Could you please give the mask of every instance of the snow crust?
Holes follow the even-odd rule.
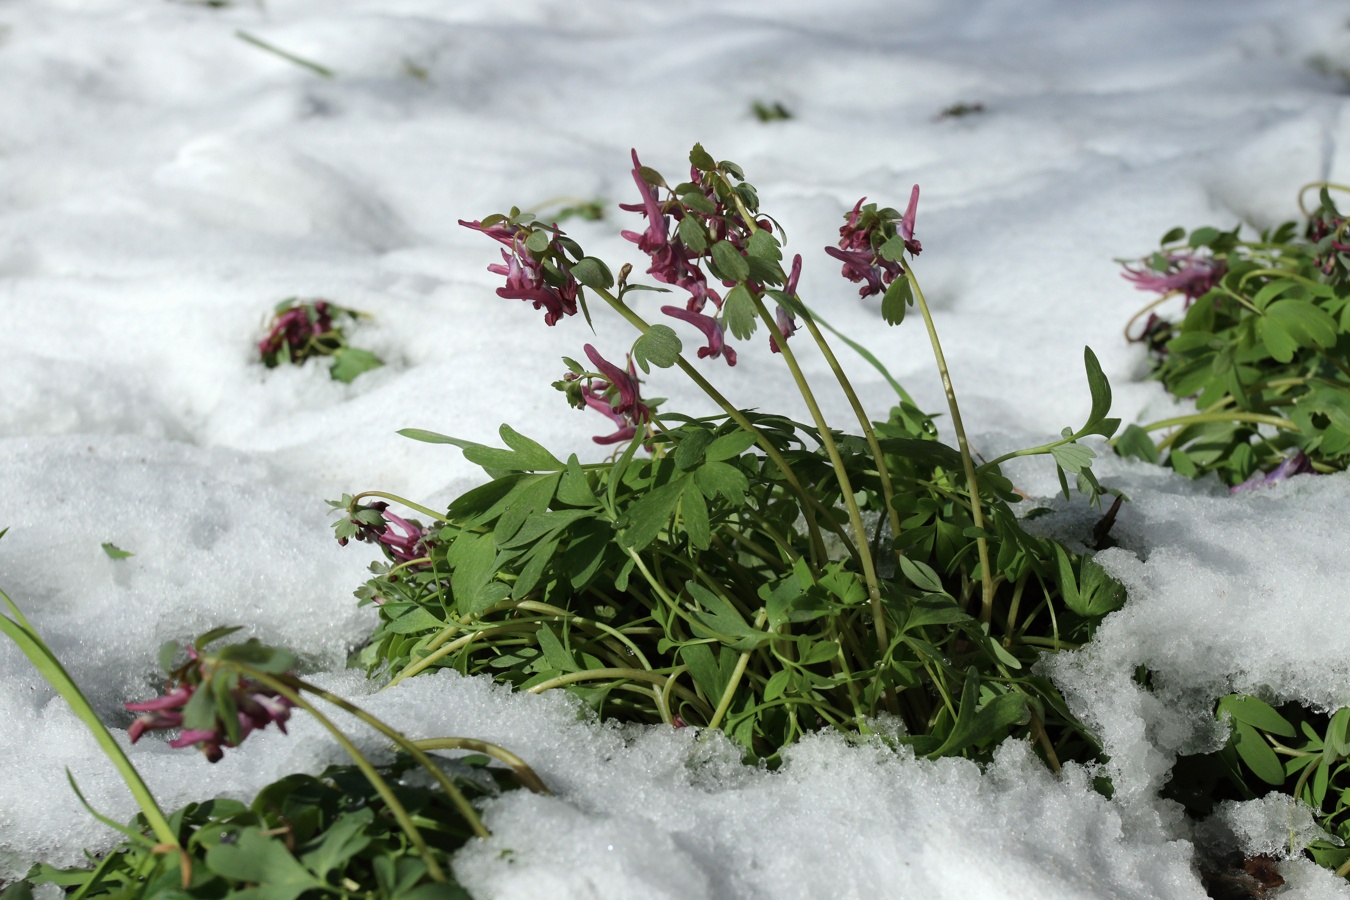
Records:
[[[22,606],[113,726],[130,722],[120,703],[154,694],[157,645],[227,623],[298,651],[315,678],[417,736],[470,735],[507,745],[537,768],[556,796],[508,795],[485,807],[493,837],[458,854],[456,872],[476,897],[729,897],[1202,898],[1190,823],[1158,796],[1176,756],[1217,746],[1213,699],[1235,689],[1330,709],[1350,702],[1350,638],[1345,630],[1347,477],[1304,478],[1240,497],[1107,455],[1099,475],[1129,496],[1102,562],[1131,592],[1090,645],[1041,664],[1105,742],[1116,796],[1103,800],[1081,767],[1052,777],[1022,745],[1008,744],[985,772],[965,761],[918,761],[883,746],[821,735],[802,742],[775,773],[746,768],[716,735],[595,726],[565,696],[515,696],[484,681],[437,674],[382,692],[341,666],[370,623],[350,596],[370,556],[332,543],[324,498],[376,488],[437,505],[482,477],[456,453],[396,436],[412,426],[488,442],[502,420],[559,452],[600,458],[593,416],[569,410],[549,385],[585,341],[618,355],[631,337],[609,317],[545,328],[528,305],[495,297],[491,245],[455,222],[566,196],[609,203],[607,219],[566,225],[592,256],[633,261],[612,204],[633,200],[627,153],[676,176],[693,141],[742,165],[806,262],[800,290],[833,324],[868,344],[928,410],[943,404],[921,328],[888,329],[820,251],[859,195],[894,205],[921,183],[919,264],[974,442],[987,457],[1044,440],[1088,412],[1081,347],[1093,346],[1115,388],[1115,413],[1129,422],[1170,405],[1120,331],[1143,297],[1118,278],[1113,257],[1145,254],[1171,225],[1267,226],[1295,215],[1297,186],[1314,179],[1350,181],[1350,27],[1334,0],[1158,0],[1089,4],[1058,0],[848,0],[473,3],[424,0],[273,0],[214,8],[183,2],[56,0],[0,5],[0,528],[0,586]],[[64,778],[67,766],[100,812],[127,819],[134,807],[81,725],[11,645],[0,654],[0,878],[20,876],[35,859],[68,864],[116,839],[79,807]],[[280,775],[342,761],[337,747],[303,719],[289,737],[263,732],[215,766],[147,739],[131,751],[166,808],[226,790],[242,797]],[[374,314],[351,337],[390,364],[342,386],[318,366],[267,371],[252,360],[264,314],[287,296],[320,297]],[[802,416],[804,410],[760,335],[733,370],[712,372],[735,403]],[[1228,831],[1246,851],[1285,853],[1290,811],[1248,805],[1224,811]],[[1289,898],[1350,897],[1344,881],[1297,858],[1282,863]],[[892,400],[881,378],[841,348],[865,402],[879,416]],[[335,71],[326,79],[237,38],[241,30]],[[651,385],[684,412],[709,406],[671,375]],[[1072,505],[1046,524],[1071,540],[1092,514]],[[1052,498],[1050,472],[1011,467],[1024,491]],[[784,103],[793,119],[759,124],[753,102]],[[940,118],[954,103],[983,103],[982,113]],[[826,414],[845,422],[844,398],[825,395]],[[1151,693],[1131,678],[1141,663],[1155,673]],[[809,374],[825,375],[819,355],[803,353]],[[111,561],[103,541],[136,554]]]

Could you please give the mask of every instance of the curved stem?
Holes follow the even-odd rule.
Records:
[[[400,496],[386,492],[373,490],[359,493],[352,498],[352,503],[355,504],[364,498],[373,496],[392,501],[431,517],[435,521],[444,521],[444,513],[438,512]]]
[[[150,790],[125,752],[102,722],[72,677],[9,596],[0,590],[0,597],[14,618],[0,615],[0,630],[14,642],[44,678],[67,702],[77,717],[84,723],[105,755],[117,770],[160,844],[176,850],[181,849],[176,832],[169,823]],[[181,859],[186,866],[188,858],[185,853]]]
[[[835,375],[855,414],[876,464],[884,502],[893,540],[900,538],[901,529],[899,515],[892,502],[894,496],[889,471],[871,423],[857,395],[824,336],[819,330],[810,311],[803,308],[803,320]],[[777,342],[780,347],[787,343],[785,337],[780,334]],[[897,551],[897,556],[903,555]]]
[[[463,794],[434,762],[407,737],[381,720],[343,698],[297,678],[291,678],[295,685],[329,702],[378,731],[408,753],[435,778],[478,837],[485,838],[491,836],[474,808]],[[250,671],[250,677],[267,676],[275,684],[284,684],[273,676]]]
[[[525,693],[537,694],[551,689],[571,684],[594,680],[615,679],[641,681],[656,685],[664,689],[673,677],[646,670],[616,667],[586,670],[565,674],[529,687]],[[702,707],[706,713],[712,715],[712,708],[694,693],[677,684],[670,689],[675,693]]]
[[[257,671],[247,666],[236,665],[240,671],[284,697],[297,707],[306,711],[330,734],[347,753],[384,802],[407,837],[417,850],[427,867],[429,875],[436,881],[445,883],[447,878],[419,830],[388,784],[364,755],[329,718],[318,710],[303,697],[301,693],[289,684],[273,675]]]
[[[740,427],[756,438],[756,443],[777,466],[792,490],[803,502],[803,509],[811,539],[812,554],[817,564],[826,557],[823,542],[809,503],[809,495],[798,479],[794,470],[774,444],[738,409],[680,354],[676,358],[676,365]],[[620,300],[607,291],[591,289],[644,335],[651,326],[644,319]]]
[[[924,320],[948,404],[962,459],[970,495],[972,523],[981,533],[977,541],[982,587],[980,622],[986,624],[991,621],[993,606],[993,580],[987,540],[982,536],[985,529],[982,505],[976,472],[953,387],[929,307],[910,264],[905,269],[905,276],[909,282]]]
[[[1127,323],[1123,333],[1127,342],[1132,343],[1142,340],[1143,334],[1138,338],[1131,337],[1130,330],[1136,321],[1157,307],[1180,293],[1178,289],[1164,294],[1147,304],[1135,313]]]
[[[530,766],[515,754],[498,745],[476,739],[447,737],[408,741],[411,745],[423,751],[449,749],[469,750],[487,755],[504,763],[511,768],[520,784],[535,793],[548,795],[552,793]]]
[[[730,705],[746,669],[751,655],[751,651],[743,651],[740,656],[717,707],[708,723],[709,728],[718,728]],[[758,630],[762,627],[767,617],[767,609],[761,609],[755,618],[753,627]]]
[[[788,343],[778,331],[776,323],[760,297],[754,296],[754,302],[757,313],[770,331],[778,335],[777,343],[818,430],[820,441],[829,458],[838,480],[842,500],[848,515],[856,549],[868,589],[879,651],[884,654],[889,642],[878,580],[867,534],[848,474],[830,429]]]
[[[1145,432],[1176,426],[1214,422],[1244,422],[1256,424],[1265,424],[1298,433],[1299,429],[1295,423],[1286,418],[1257,413],[1231,412],[1216,412],[1214,413],[1202,413],[1170,418],[1151,423],[1142,427]]]

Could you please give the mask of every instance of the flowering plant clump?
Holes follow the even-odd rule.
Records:
[[[344,319],[353,322],[366,317],[364,313],[338,306],[325,300],[302,301],[297,298],[288,298],[277,305],[267,328],[267,333],[257,346],[262,363],[270,368],[287,363],[299,365],[313,357],[331,357],[330,375],[335,380],[349,383],[362,373],[383,365],[382,361],[371,352],[348,345],[343,325],[336,323]]]
[[[804,257],[785,259],[783,227],[759,208],[758,194],[739,167],[694,146],[686,181],[672,183],[631,155],[637,202],[620,206],[642,220],[622,235],[643,255],[652,284],[634,283],[627,263],[614,274],[556,227],[517,211],[462,223],[501,244],[499,297],[529,302],[553,326],[600,303],[631,324],[637,336],[625,349],[585,345],[555,385],[575,407],[601,413],[609,422],[595,441],[616,447],[609,461],[583,464],[576,454],[561,456],[503,424],[504,449],[416,428],[403,435],[457,447],[491,479],[438,511],[384,493],[370,492],[338,500],[340,541],[364,534],[387,558],[358,595],[379,598],[379,627],[359,659],[396,683],[440,666],[487,674],[531,692],[566,689],[607,717],[722,729],[752,757],[776,761],[780,749],[811,728],[869,731],[880,712],[902,718],[908,743],[921,754],[984,757],[1009,734],[1030,737],[1053,767],[1063,758],[1095,758],[1097,745],[1047,680],[1031,672],[1038,655],[1081,643],[1124,599],[1123,590],[1087,557],[1025,531],[1012,507],[1022,499],[998,467],[1012,456],[1049,455],[1068,493],[1070,474],[1093,503],[1100,492],[1082,437],[1114,433],[1109,386],[1090,350],[1084,354],[1093,409],[1086,424],[1045,444],[976,464],[922,291],[915,277],[917,186],[904,212],[859,201],[846,215],[837,246],[825,249],[866,297],[881,294],[882,317],[895,324],[917,307],[929,331],[957,443],[939,441],[937,428],[867,350],[844,338],[895,385],[898,403],[880,422],[869,418],[820,328],[829,328],[798,294]],[[760,329],[811,413],[806,423],[736,405],[703,372],[733,373],[743,346]],[[699,419],[672,412],[645,396],[639,378],[656,370],[679,370],[721,410]],[[830,425],[796,356],[820,352],[857,421],[852,433]],[[391,521],[372,495],[428,515],[414,575],[385,538]],[[646,290],[673,294],[645,315],[634,301]],[[697,342],[688,357],[680,331]]]
[[[1198,412],[1127,427],[1116,440],[1116,451],[1161,463],[1193,478],[1213,471],[1236,492],[1270,484],[1299,473],[1340,471],[1350,465],[1350,282],[1347,223],[1330,197],[1335,185],[1309,185],[1300,195],[1300,203],[1313,188],[1318,190],[1319,205],[1306,211],[1303,224],[1288,222],[1249,241],[1239,231],[1173,229],[1162,239],[1162,249],[1142,261],[1126,264],[1123,276],[1139,289],[1159,294],[1132,321],[1126,336],[1147,346],[1155,377],[1178,399],[1193,400]],[[1181,301],[1172,319],[1157,312],[1176,297]],[[1133,324],[1147,316],[1141,329]]]

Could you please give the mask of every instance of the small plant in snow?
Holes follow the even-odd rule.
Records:
[[[1347,221],[1329,196],[1336,185],[1306,186],[1299,201],[1316,188],[1319,202],[1300,223],[1288,222],[1249,241],[1237,228],[1226,232],[1207,227],[1187,233],[1179,227],[1165,234],[1159,252],[1125,267],[1124,277],[1140,289],[1160,295],[1134,317],[1126,336],[1148,346],[1154,376],[1179,400],[1192,400],[1198,411],[1126,428],[1115,442],[1117,452],[1164,464],[1191,478],[1213,472],[1236,492],[1272,483],[1297,473],[1341,471],[1350,465],[1350,241]],[[1181,307],[1167,317],[1157,311],[1177,297]]]
[[[356,322],[367,314],[335,305],[325,300],[302,301],[297,298],[289,298],[278,304],[267,326],[267,333],[257,346],[262,363],[270,368],[289,363],[299,365],[311,358],[331,357],[330,374],[334,380],[349,383],[362,373],[381,366],[383,362],[371,352],[348,345],[343,322]]]

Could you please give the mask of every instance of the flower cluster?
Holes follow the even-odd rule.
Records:
[[[916,257],[922,250],[922,244],[913,236],[920,187],[915,184],[904,215],[890,208],[878,210],[875,204],[864,204],[866,199],[862,197],[845,217],[845,224],[839,228],[840,239],[837,247],[826,247],[825,252],[843,263],[842,275],[854,283],[862,283],[859,293],[861,297],[883,293],[895,279],[905,273],[900,261],[904,252]]]
[[[279,306],[269,326],[267,335],[258,343],[258,350],[263,362],[270,368],[287,361],[298,363],[316,353],[316,344],[325,337],[334,333],[333,315],[335,311],[333,305],[324,300],[301,302],[294,298],[290,298]]]
[[[709,283],[709,275],[724,289],[742,285],[756,296],[785,282],[780,267],[764,265],[751,246],[758,231],[772,237],[775,227],[769,218],[756,218],[757,197],[753,187],[744,182],[739,168],[727,163],[717,163],[697,145],[691,156],[690,181],[670,189],[658,173],[642,165],[634,149],[632,176],[642,197],[641,204],[620,204],[621,209],[641,213],[648,222],[643,232],[623,231],[623,236],[648,255],[651,264],[646,271],[658,281],[682,289],[690,294],[684,309],[663,305],[661,313],[693,325],[704,334],[707,344],[697,352],[700,358],[721,358],[734,367],[737,353],[725,344],[724,294]],[[777,311],[778,328],[785,338],[794,332],[797,324],[780,304]],[[658,188],[665,188],[669,194],[663,202],[658,195]],[[736,267],[744,266],[746,273],[737,278]],[[777,342],[771,334],[770,345],[777,352]],[[705,312],[710,300],[715,311]],[[796,291],[794,282],[788,293]]]
[[[223,757],[223,748],[236,746],[253,732],[274,723],[284,734],[294,703],[273,690],[233,673],[218,673],[215,658],[201,655],[196,646],[188,646],[188,663],[173,672],[169,690],[165,695],[146,702],[124,704],[128,711],[140,713],[127,732],[133,744],[147,732],[181,728],[179,735],[168,743],[173,748],[196,746],[214,763]],[[199,691],[208,695],[225,693],[226,703],[218,696],[199,699]]]
[[[393,561],[403,563],[426,558],[428,554],[428,533],[417,520],[407,520],[390,511],[389,504],[382,500],[366,505],[356,505],[350,509],[348,518],[338,524],[338,544],[345,547],[351,538],[380,546]]]
[[[585,344],[584,350],[588,358],[596,368],[600,377],[586,380],[583,373],[569,372],[561,383],[568,392],[573,404],[580,408],[591,408],[607,416],[618,429],[612,434],[593,437],[594,443],[611,444],[629,441],[636,435],[638,427],[645,427],[652,419],[651,409],[641,401],[636,370],[630,356],[625,369],[605,360],[591,344]]]
[[[529,301],[536,310],[543,310],[546,324],[553,327],[561,318],[576,314],[579,285],[564,254],[564,236],[557,227],[531,226],[500,216],[492,216],[482,221],[459,220],[459,224],[487,235],[505,246],[501,252],[504,262],[487,266],[489,272],[507,277],[505,285],[495,290],[499,297]]]
[[[1323,273],[1329,277],[1337,274],[1338,267],[1343,278],[1346,270],[1346,261],[1340,254],[1350,253],[1350,243],[1346,243],[1348,223],[1340,214],[1328,196],[1324,196],[1321,208],[1310,216],[1306,233],[1308,239],[1316,245],[1317,250],[1316,263]]]
[[[1143,265],[1135,266],[1126,265],[1122,277],[1134,284],[1136,289],[1155,292],[1161,294],[1181,293],[1186,299],[1187,305],[1210,291],[1226,274],[1226,264],[1221,260],[1187,251],[1156,254]]]

